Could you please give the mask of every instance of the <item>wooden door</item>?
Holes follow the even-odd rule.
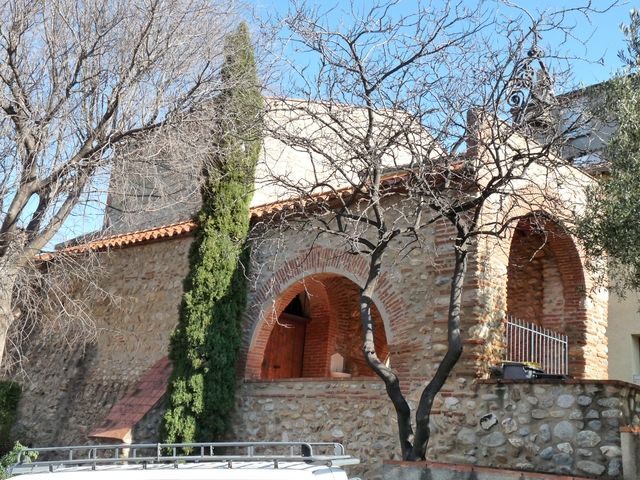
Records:
[[[307,319],[287,314],[283,314],[271,332],[265,351],[262,367],[262,379],[270,379],[297,378],[302,377],[302,367]]]

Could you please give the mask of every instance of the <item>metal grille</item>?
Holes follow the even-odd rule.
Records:
[[[520,362],[534,362],[539,364],[545,373],[568,375],[568,336],[518,319],[508,315],[506,326],[507,361]]]

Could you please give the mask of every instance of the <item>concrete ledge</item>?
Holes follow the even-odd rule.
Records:
[[[601,380],[603,379],[529,379],[513,379],[492,378],[488,379],[479,379],[475,381],[479,384],[534,384],[538,385],[543,384],[556,384],[579,385],[595,385],[612,386],[622,388],[627,388],[633,390],[640,391],[640,385],[619,380],[611,379]]]
[[[356,383],[376,383],[383,384],[382,380],[377,377],[350,377],[346,378],[328,377],[302,377],[300,378],[267,379],[244,379],[243,382],[249,384],[276,384],[283,383],[281,384],[294,383],[347,383],[351,382]]]
[[[640,432],[640,426],[634,425],[628,425],[626,426],[621,426],[619,430],[623,433],[630,433],[639,434]]]
[[[515,470],[498,469],[461,464],[451,464],[436,462],[411,462],[390,460],[384,461],[383,474],[384,480],[498,480],[541,480],[545,479],[556,480],[591,480],[586,477],[581,477],[530,472]]]

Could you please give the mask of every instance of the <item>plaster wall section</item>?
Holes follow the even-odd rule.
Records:
[[[609,351],[609,378],[640,384],[640,293],[634,292],[628,292],[624,298],[613,292],[609,296],[608,313],[609,323],[607,333],[610,344],[616,346]]]

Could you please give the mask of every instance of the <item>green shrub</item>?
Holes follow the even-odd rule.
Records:
[[[18,442],[16,442],[10,450],[0,458],[0,480],[4,480],[9,478],[9,473],[8,469],[17,462],[18,456],[22,452],[27,448]],[[37,458],[37,452],[28,452],[23,460],[25,463],[29,463]]]
[[[16,382],[8,381],[0,381],[0,456],[10,451],[12,447],[11,431],[16,419],[18,403],[21,395],[21,388]]]

